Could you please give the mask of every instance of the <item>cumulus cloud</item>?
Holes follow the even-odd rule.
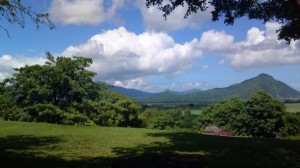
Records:
[[[192,82],[182,82],[170,83],[172,84],[166,83],[168,84],[164,86],[164,88],[168,88],[170,90],[180,91],[184,91],[192,89],[195,89],[204,90],[213,88],[214,87],[210,84],[206,82],[200,81],[196,81]]]
[[[128,31],[123,27],[120,28],[106,31],[98,34],[90,38],[86,43],[76,46],[68,46],[62,54],[65,56],[80,55],[92,58],[94,62],[90,68],[93,71],[97,72],[96,80],[99,80],[117,84],[121,86],[140,86],[146,78],[155,75],[165,75],[167,78],[190,70],[193,66],[194,62],[202,57],[202,53],[199,44],[199,40],[195,39],[182,44],[176,43],[172,37],[165,33],[157,33],[145,32],[141,34],[137,34]]]
[[[124,0],[114,0],[108,1],[106,2],[111,2],[109,7],[105,6],[104,0],[52,0],[51,6],[50,7],[49,12],[53,20],[56,22],[64,24],[72,24],[79,25],[84,24],[95,25],[105,21],[113,19],[117,17],[116,12],[119,9],[124,6]]]
[[[187,4],[182,7],[178,7],[165,19],[163,16],[163,12],[160,11],[156,6],[148,8],[146,6],[144,1],[140,1],[138,0],[137,5],[141,12],[144,20],[144,24],[147,30],[152,31],[173,31],[180,30],[186,28],[197,28],[204,22],[210,19],[211,18],[210,7],[207,11],[203,12],[199,12],[196,14],[191,14],[188,18],[184,19],[185,12],[187,11]]]
[[[281,26],[277,23],[265,23],[265,31],[260,30],[255,27],[251,28],[247,33],[247,39],[243,41],[238,42],[234,42],[234,36],[229,35],[222,31],[209,31],[203,33],[200,39],[201,48],[207,51],[220,54],[225,56],[231,65],[235,68],[239,70],[243,70],[251,68],[271,66],[285,65],[290,64],[300,64],[300,44],[299,40],[290,42],[292,44],[286,44],[286,42],[277,40],[277,35],[276,30]]]
[[[150,92],[154,92],[163,91],[167,89],[177,91],[184,91],[192,89],[196,89],[203,90],[210,89],[214,87],[215,86],[211,84],[206,82],[201,81],[181,82],[153,82],[151,76],[150,78],[146,78],[133,80],[123,81],[118,81],[113,85],[120,86],[127,88],[133,88],[142,90]]]
[[[46,60],[47,59],[41,58],[36,58],[21,56],[16,56],[16,57],[9,55],[2,55],[0,58],[0,81],[1,81],[6,78],[11,77],[11,76],[14,72],[14,68],[19,68],[24,66],[27,65],[43,64]]]
[[[218,52],[219,51],[223,51],[231,47],[234,41],[234,37],[230,35],[227,35],[224,31],[220,31],[210,30],[209,31],[202,33],[201,37],[200,42],[201,47],[206,50]]]

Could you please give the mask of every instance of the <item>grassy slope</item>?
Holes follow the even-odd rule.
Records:
[[[162,131],[146,129],[122,128],[94,127],[84,127],[66,126],[37,123],[29,123],[0,121],[0,161],[1,167],[47,167],[51,168],[78,167],[178,167],[284,167],[300,167],[300,141],[264,139],[230,138],[222,137],[206,136],[194,133],[181,132],[177,131]]]

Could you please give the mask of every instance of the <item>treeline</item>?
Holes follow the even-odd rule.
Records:
[[[27,66],[16,69],[12,77],[7,79],[0,83],[0,118],[7,120],[38,122],[45,122],[72,125],[78,124],[83,125],[117,126],[122,127],[142,127],[158,129],[171,129],[184,128],[199,132],[207,126],[214,125],[219,127],[224,130],[229,130],[238,136],[267,137],[300,135],[300,116],[298,115],[286,112],[284,104],[270,97],[267,93],[262,91],[252,95],[249,100],[243,100],[237,98],[216,103],[204,108],[200,115],[192,115],[190,109],[169,109],[143,108],[134,101],[116,92],[107,91],[107,84],[93,82],[93,77],[97,74],[86,69],[92,64],[92,59],[81,57],[71,57],[73,58],[59,57],[55,58],[47,51],[47,60],[44,65],[39,65]]]
[[[227,130],[231,132],[236,136],[261,137],[274,137],[278,136],[283,137],[294,135],[300,135],[300,115],[287,112],[284,104],[273,98],[263,91],[251,95],[250,99],[246,100],[236,98],[229,100],[221,101],[203,108],[201,114],[197,115],[193,115],[189,109],[171,109],[165,110],[151,109],[147,109],[139,115],[139,119],[141,119],[144,127],[160,129],[183,128],[189,129],[200,132],[204,131],[205,127],[210,126],[217,126],[223,130]]]

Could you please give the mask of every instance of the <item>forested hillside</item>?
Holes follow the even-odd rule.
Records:
[[[179,95],[173,92],[167,91],[153,95],[153,96],[142,99],[138,99],[139,101],[146,102],[160,102],[181,101],[215,101],[229,99],[237,97],[244,99],[249,99],[250,95],[259,91],[262,90],[266,91],[268,94],[274,98],[281,99],[300,99],[300,93],[286,84],[273,78],[272,76],[265,74],[261,74],[256,77],[246,80],[240,83],[235,84],[228,87],[211,89],[203,91],[198,91],[194,92],[184,95]]]

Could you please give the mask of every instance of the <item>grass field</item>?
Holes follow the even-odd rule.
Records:
[[[202,110],[203,109],[191,109],[191,113],[197,115],[201,114]]]
[[[287,111],[295,113],[298,112],[300,113],[300,103],[288,103],[290,104],[286,104],[287,108]]]
[[[123,128],[97,127],[85,127],[54,125],[42,123],[29,123],[0,121],[0,167],[7,168],[22,167],[39,168],[37,167],[54,168],[61,168],[120,167],[162,167],[166,168],[171,167],[247,167],[284,167],[295,168],[300,166],[300,141],[267,139],[233,138],[225,137],[207,136],[194,133],[175,131],[162,131],[147,129]]]

